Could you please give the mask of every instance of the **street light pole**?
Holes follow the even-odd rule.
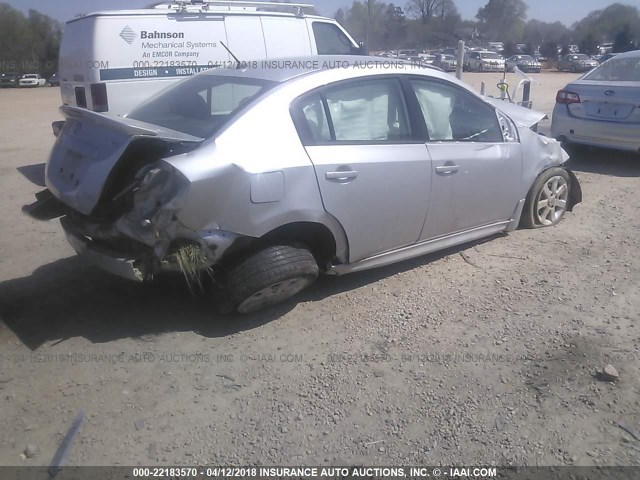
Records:
[[[371,1],[373,0],[367,0],[367,16],[366,37],[366,53],[369,54],[370,50],[370,31],[371,9]]]

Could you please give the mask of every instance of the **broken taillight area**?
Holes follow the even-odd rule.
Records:
[[[179,212],[190,185],[189,181],[174,167],[162,160],[146,164],[135,173],[125,177],[121,176],[107,188],[92,214],[84,214],[64,204],[47,190],[39,193],[37,202],[24,208],[25,212],[38,219],[45,220],[59,217],[68,241],[78,253],[100,268],[122,277],[137,281],[149,279],[161,271],[181,272],[189,282],[199,280],[199,272],[210,270],[212,266],[220,262],[223,255],[241,236],[214,228],[197,231],[187,227],[180,221]]]

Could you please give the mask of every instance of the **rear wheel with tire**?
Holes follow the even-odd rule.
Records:
[[[253,254],[231,269],[227,276],[227,288],[239,313],[251,313],[279,303],[293,296],[314,282],[319,274],[318,266],[315,259],[309,250],[303,247],[297,247],[285,245],[269,246]]]
[[[527,228],[538,228],[555,225],[562,219],[567,210],[571,185],[571,179],[566,170],[558,167],[554,167],[547,170],[541,174],[535,182],[528,194],[525,203],[521,219],[521,225]]]

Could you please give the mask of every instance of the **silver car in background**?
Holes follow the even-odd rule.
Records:
[[[204,271],[219,279],[238,312],[251,312],[287,299],[312,283],[320,273],[337,275],[381,266],[517,228],[519,224],[533,228],[554,225],[582,198],[578,179],[562,164],[569,158],[556,140],[540,136],[528,128],[544,115],[498,100],[486,100],[450,75],[433,68],[424,68],[373,57],[311,57],[283,60],[278,68],[216,69],[182,80],[123,117],[113,117],[72,106],[61,107],[67,121],[54,126],[59,135],[46,167],[47,189],[24,211],[42,220],[60,217],[68,239],[77,252],[104,269],[139,282],[165,270],[182,271],[186,278],[197,278]]]
[[[434,66],[438,67],[447,72],[455,71],[457,67],[457,60],[455,56],[442,53],[437,53],[433,62]]]
[[[471,71],[483,72],[484,71],[492,71],[503,72],[505,69],[505,61],[501,54],[491,51],[471,51],[466,55],[465,64],[466,70]]]
[[[569,54],[560,58],[558,65],[558,71],[569,71],[574,73],[585,72],[590,70],[598,66],[598,62],[585,54]]]
[[[564,142],[640,152],[640,51],[633,51],[617,55],[579,79],[569,84],[557,93],[556,104],[553,113],[551,130],[552,136]]]
[[[529,55],[514,55],[509,57],[505,62],[507,72],[514,72],[516,67],[523,72],[528,73],[540,73],[542,68],[542,64],[533,57]]]

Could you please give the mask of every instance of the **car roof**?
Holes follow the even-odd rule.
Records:
[[[200,14],[231,15],[256,16],[271,16],[297,18],[306,18],[329,21],[334,21],[332,18],[308,14],[297,14],[292,12],[268,10],[248,9],[229,9],[213,7],[206,11],[197,10],[198,6],[194,6],[195,10],[188,7],[183,11],[165,8],[156,8],[121,10],[112,10],[98,11],[81,14],[73,18],[66,21],[67,24],[79,21],[87,18],[96,17],[133,16],[154,16],[165,17],[168,15],[177,16]],[[284,2],[282,8],[288,8],[287,4]]]
[[[307,56],[264,59],[241,62],[250,65],[256,64],[257,68],[228,69],[210,69],[197,75],[215,75],[252,78],[281,83],[300,76],[333,68],[349,68],[354,67],[371,68],[372,72],[377,69],[373,67],[405,70],[409,67],[414,66],[422,70],[429,69],[440,72],[439,68],[429,65],[418,67],[410,62],[400,59],[390,59],[382,57],[350,55],[316,55],[314,56]]]
[[[615,53],[611,52],[611,54],[615,55],[616,58],[640,58],[640,50],[635,50],[631,51],[622,53]]]

